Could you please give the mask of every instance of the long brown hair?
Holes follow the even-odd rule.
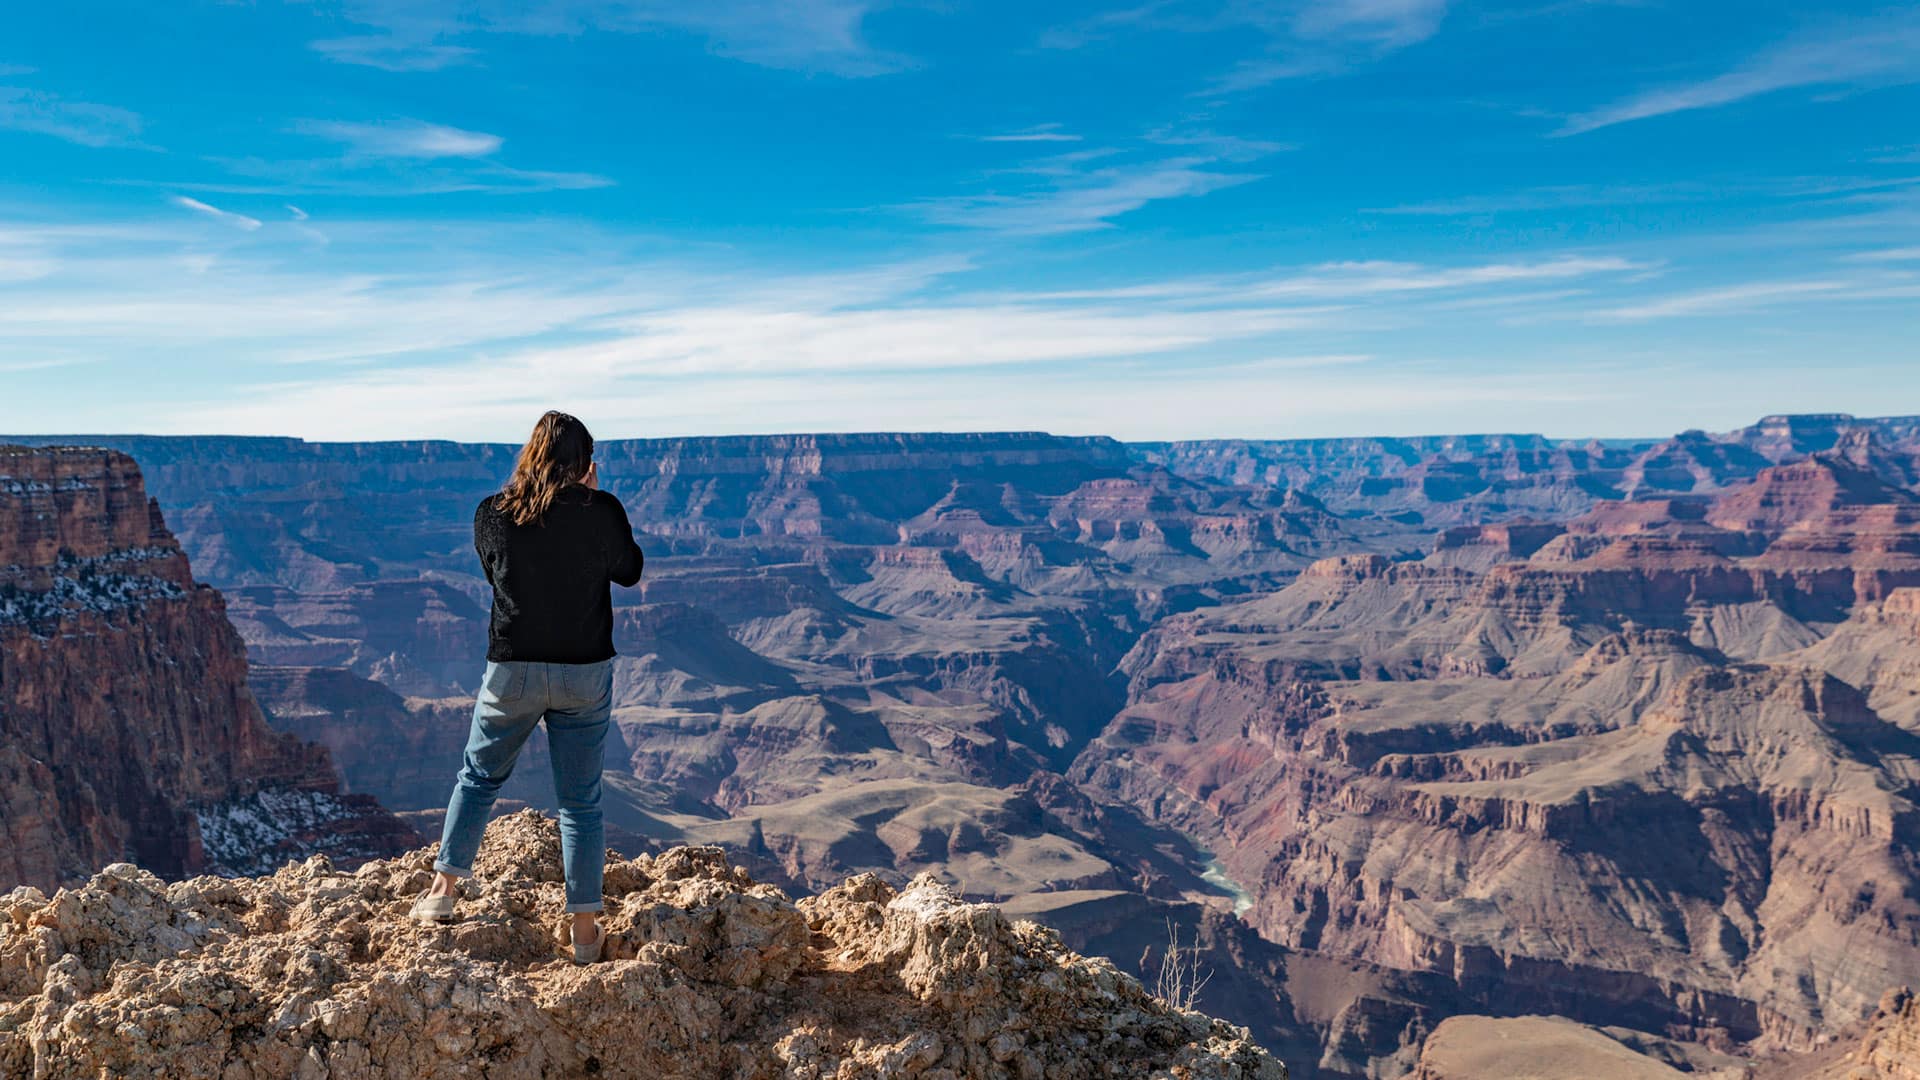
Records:
[[[524,525],[541,521],[563,487],[583,482],[591,465],[594,441],[586,426],[571,414],[550,410],[540,417],[517,459],[513,473],[496,499],[496,507],[517,525]]]

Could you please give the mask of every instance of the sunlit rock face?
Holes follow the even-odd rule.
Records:
[[[216,590],[193,581],[186,557],[145,492],[137,466],[126,455],[108,450],[0,448],[0,824],[0,883],[51,886],[82,878],[109,862],[129,860],[169,877],[211,867],[257,865],[267,852],[299,854],[325,847],[347,857],[391,851],[411,833],[367,800],[335,797],[338,780],[325,750],[269,728],[247,689],[245,651]],[[230,824],[211,836],[202,826],[215,818]]]

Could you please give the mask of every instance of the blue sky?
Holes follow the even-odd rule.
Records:
[[[577,411],[604,437],[781,431],[1034,429],[1146,439],[1516,430],[1617,436],[1736,426],[1768,411],[1920,412],[1920,11],[1910,6],[1663,0],[1000,3],[983,0],[750,2],[367,0],[183,3],[26,5],[8,13],[0,71],[0,432],[263,432],[321,438],[516,439],[548,405]]]

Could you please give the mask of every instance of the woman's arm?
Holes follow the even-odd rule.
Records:
[[[633,537],[633,531],[623,505],[615,498],[611,496],[613,506],[612,523],[614,527],[611,541],[608,576],[611,581],[625,587],[630,587],[638,583],[641,577],[644,560],[643,554]]]
[[[483,570],[483,574],[490,586],[494,585],[491,566],[492,560],[488,532],[487,516],[489,496],[477,505],[474,517],[474,546]]]

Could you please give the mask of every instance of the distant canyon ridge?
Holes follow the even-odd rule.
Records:
[[[1895,1038],[1883,996],[1920,975],[1920,418],[1782,415],[1736,431],[1642,440],[1569,441],[1526,435],[1133,443],[1026,432],[750,436],[601,442],[601,482],[626,503],[648,562],[640,588],[616,591],[617,683],[607,791],[611,842],[629,854],[681,843],[717,843],[758,876],[807,893],[869,870],[900,884],[926,869],[1150,978],[1175,935],[1213,971],[1200,1005],[1250,1028],[1299,1077],[1447,1077],[1511,1031],[1496,1018],[1550,1012],[1568,1052],[1730,1078],[1767,1054],[1812,1052],[1880,1010],[1875,1047]],[[484,659],[487,594],[471,545],[472,508],[508,474],[517,446],[442,442],[316,443],[270,437],[0,436],[0,595],[0,798],[12,853],[0,882],[65,883],[123,857],[167,875],[260,865],[308,844],[376,858],[436,832]],[[510,803],[551,804],[539,740],[509,785]]]

